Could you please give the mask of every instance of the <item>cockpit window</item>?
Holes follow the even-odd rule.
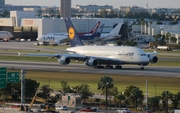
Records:
[[[139,56],[146,56],[146,54],[142,54]]]

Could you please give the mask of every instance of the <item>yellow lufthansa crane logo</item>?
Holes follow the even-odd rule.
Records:
[[[75,35],[75,31],[73,27],[70,27],[68,31],[69,38],[72,40],[73,38],[74,40]]]

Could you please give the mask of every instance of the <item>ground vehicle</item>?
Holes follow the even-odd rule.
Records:
[[[159,46],[158,45],[157,50],[163,50],[170,51],[172,49],[168,46]]]
[[[81,109],[80,108],[79,112],[96,112],[95,109],[94,109],[90,107],[86,107]]]
[[[65,106],[56,106],[55,109],[57,110],[61,110],[65,111],[69,109]]]
[[[149,42],[149,47],[153,47],[154,46],[154,42]]]
[[[173,109],[172,113],[180,113],[180,110],[178,109],[174,110]]]
[[[120,109],[116,110],[116,113],[131,113],[129,109],[127,108],[118,108]]]
[[[150,110],[146,110],[141,112],[139,113],[154,113]]]
[[[42,102],[44,103],[40,106],[41,107],[41,111],[48,111],[55,112],[55,106],[52,104],[47,102],[45,99],[38,97],[35,95],[32,100],[30,104],[29,109],[31,109],[35,101]]]

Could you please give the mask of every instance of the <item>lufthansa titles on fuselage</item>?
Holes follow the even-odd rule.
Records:
[[[133,56],[134,54],[134,52],[127,52],[122,51],[118,52],[118,55],[121,56]]]

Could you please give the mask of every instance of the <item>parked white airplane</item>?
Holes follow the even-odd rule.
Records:
[[[63,34],[59,35],[61,34],[57,35],[53,35],[51,34],[49,35],[43,35],[37,38],[36,40],[40,43],[47,42],[55,44],[61,44],[59,43],[64,42],[62,41],[68,38],[68,35]]]
[[[9,39],[13,37],[13,36],[10,32],[6,31],[0,31],[0,38],[4,40],[11,40]]]
[[[140,65],[140,67],[143,71],[144,67],[142,66],[145,66],[149,64],[149,62],[152,63],[156,63],[158,60],[159,59],[155,56],[154,55],[158,53],[156,52],[149,52],[147,53],[142,50],[142,49],[136,47],[132,47],[112,46],[93,46],[87,45],[89,46],[84,46],[79,38],[77,33],[70,19],[66,18],[65,17],[65,21],[68,33],[68,36],[70,40],[71,44],[72,47],[68,48],[67,47],[67,52],[69,52],[69,54],[26,54],[24,55],[31,56],[46,56],[51,58],[56,57],[59,63],[62,64],[69,64],[71,59],[73,59],[79,61],[84,61],[87,66],[89,66],[97,68],[104,68],[104,67],[108,68],[112,68],[114,64],[116,67],[117,68],[122,68],[122,66],[120,65],[127,64],[133,64]]]
[[[102,41],[115,40],[120,38],[121,36],[119,33],[120,29],[122,25],[122,23],[119,23],[111,32],[107,34],[108,33],[101,33],[100,37],[98,38]]]

